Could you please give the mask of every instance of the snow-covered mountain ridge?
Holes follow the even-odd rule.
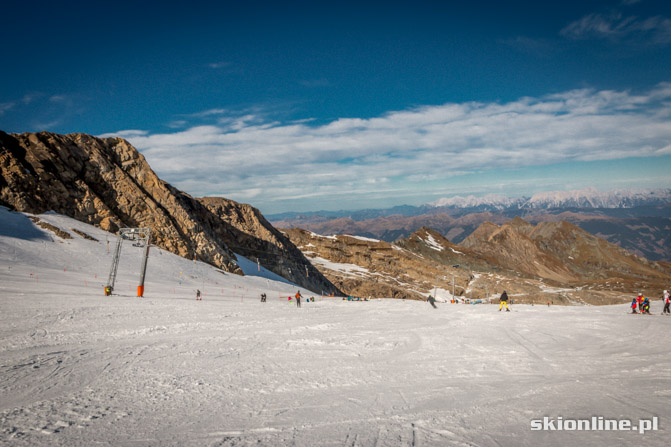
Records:
[[[430,206],[439,207],[466,208],[489,207],[493,209],[520,208],[544,209],[555,208],[629,208],[637,206],[655,205],[671,203],[671,189],[641,189],[615,190],[603,192],[591,187],[579,190],[542,192],[535,194],[529,198],[511,198],[503,195],[489,194],[482,196],[457,196],[442,198],[430,203]]]

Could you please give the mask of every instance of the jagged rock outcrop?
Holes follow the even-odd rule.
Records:
[[[0,203],[20,211],[38,213],[52,210],[115,233],[120,227],[152,227],[152,243],[184,257],[200,259],[226,271],[243,274],[236,262],[234,251],[245,255],[238,247],[262,245],[267,229],[252,226],[243,231],[223,218],[225,213],[215,213],[205,204],[161,180],[152,170],[142,154],[122,138],[98,138],[83,134],[59,135],[45,132],[29,134],[7,134],[0,131]],[[297,259],[289,279],[305,287],[316,284],[325,289],[329,282],[315,273],[309,280],[304,271],[312,267],[305,260]],[[292,257],[289,246],[285,244],[276,251]],[[229,201],[228,213],[242,206]],[[259,239],[253,232],[257,230],[261,231]]]
[[[316,292],[340,294],[342,293],[311,264],[302,253],[286,236],[271,225],[257,209],[247,204],[241,204],[228,199],[217,197],[206,197],[197,199],[210,210],[215,216],[235,229],[236,233],[234,242],[229,241],[228,246],[236,253],[244,256],[254,261],[258,260],[264,267],[293,282],[299,283]]]

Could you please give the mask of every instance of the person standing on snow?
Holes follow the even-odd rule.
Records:
[[[671,314],[670,305],[671,304],[669,291],[664,289],[663,300],[664,305],[663,314]]]
[[[642,315],[643,314],[650,314],[650,303],[648,298],[646,297],[643,302],[641,310]]]
[[[301,294],[298,290],[295,296],[298,309],[299,308],[301,307],[301,299],[302,295]]]
[[[196,294],[196,300],[202,300],[201,295],[201,291],[197,289]]]
[[[638,313],[636,309],[637,309],[637,302],[636,298],[633,298],[632,301],[631,306],[632,312],[630,313],[636,314]]]
[[[507,294],[504,290],[500,298],[500,304],[499,311],[501,311],[503,306],[505,306],[507,312],[511,311],[510,310],[508,307],[507,303],[508,299],[508,295]]]
[[[643,312],[642,306],[644,298],[643,299],[642,293],[639,293],[636,299],[638,304],[639,312],[643,314],[642,310]]]
[[[437,308],[435,304],[435,298],[433,296],[429,295],[427,299],[427,300],[431,305],[433,308]]]

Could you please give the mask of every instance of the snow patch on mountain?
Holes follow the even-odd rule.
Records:
[[[371,242],[378,243],[381,241],[379,239],[375,239],[361,236],[353,235],[345,235],[348,237],[367,242]]]
[[[437,251],[443,251],[444,247],[437,242],[433,237],[431,234],[428,234],[426,239],[424,241],[429,247]]]
[[[369,274],[371,273],[370,270],[355,264],[347,263],[339,263],[335,262],[316,256],[309,259],[315,265],[319,266],[348,275],[353,276],[357,276]]]

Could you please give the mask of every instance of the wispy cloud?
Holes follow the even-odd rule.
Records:
[[[225,61],[218,61],[205,64],[205,66],[218,74],[223,75],[240,75],[244,74],[244,70],[241,66]]]
[[[64,103],[69,102],[72,100],[69,96],[61,94],[57,94],[59,95],[53,95],[49,98],[49,102],[54,103]]]
[[[609,39],[614,41],[635,40],[657,45],[666,45],[671,44],[671,19],[659,16],[642,19],[635,16],[624,16],[620,13],[605,14],[591,14],[571,23],[561,30],[560,34],[569,38],[579,40],[595,38],[602,39]]]
[[[535,98],[526,97],[509,103],[452,103],[391,112],[375,118],[342,118],[321,126],[298,122],[281,123],[264,120],[261,116],[247,115],[235,121],[192,127],[175,133],[151,134],[138,130],[118,132],[141,150],[155,170],[168,181],[194,195],[221,195],[240,200],[252,201],[258,205],[309,197],[316,202],[323,200],[342,200],[356,196],[373,200],[393,194],[399,197],[422,190],[427,192],[448,177],[473,172],[496,172],[501,169],[548,165],[557,163],[671,155],[671,124],[668,105],[671,100],[671,84],[666,83],[646,92],[576,90]]]
[[[28,105],[45,96],[44,95],[44,94],[40,92],[32,92],[24,95],[20,100],[22,104],[27,105]]]
[[[98,135],[98,137],[103,138],[114,137],[118,137],[126,139],[131,140],[136,138],[145,137],[150,133],[144,130],[135,130],[131,129],[117,132]]]
[[[15,107],[15,103],[13,102],[6,102],[4,103],[0,103],[0,115],[2,115],[6,112],[10,110]]]
[[[38,120],[33,122],[32,125],[35,128],[40,130],[44,130],[48,131],[60,125],[64,122],[64,120],[60,118],[58,118],[53,120],[49,121]]]
[[[227,109],[221,108],[213,108],[215,109],[210,109],[199,112],[188,114],[184,114],[180,116],[186,117],[197,118],[211,117],[212,116],[229,114],[231,112]]]
[[[207,64],[208,67],[213,69],[228,68],[232,66],[233,65],[229,62],[215,62]]]
[[[186,120],[173,120],[167,124],[168,127],[172,129],[177,129],[184,128],[188,126],[188,121]]]
[[[10,101],[0,104],[0,115],[8,114],[13,114],[25,117],[24,122],[28,124],[22,131],[33,131],[52,130],[62,125],[74,116],[80,114],[84,113],[86,98],[78,94],[61,93],[55,94],[48,94],[43,92],[33,91]]]

